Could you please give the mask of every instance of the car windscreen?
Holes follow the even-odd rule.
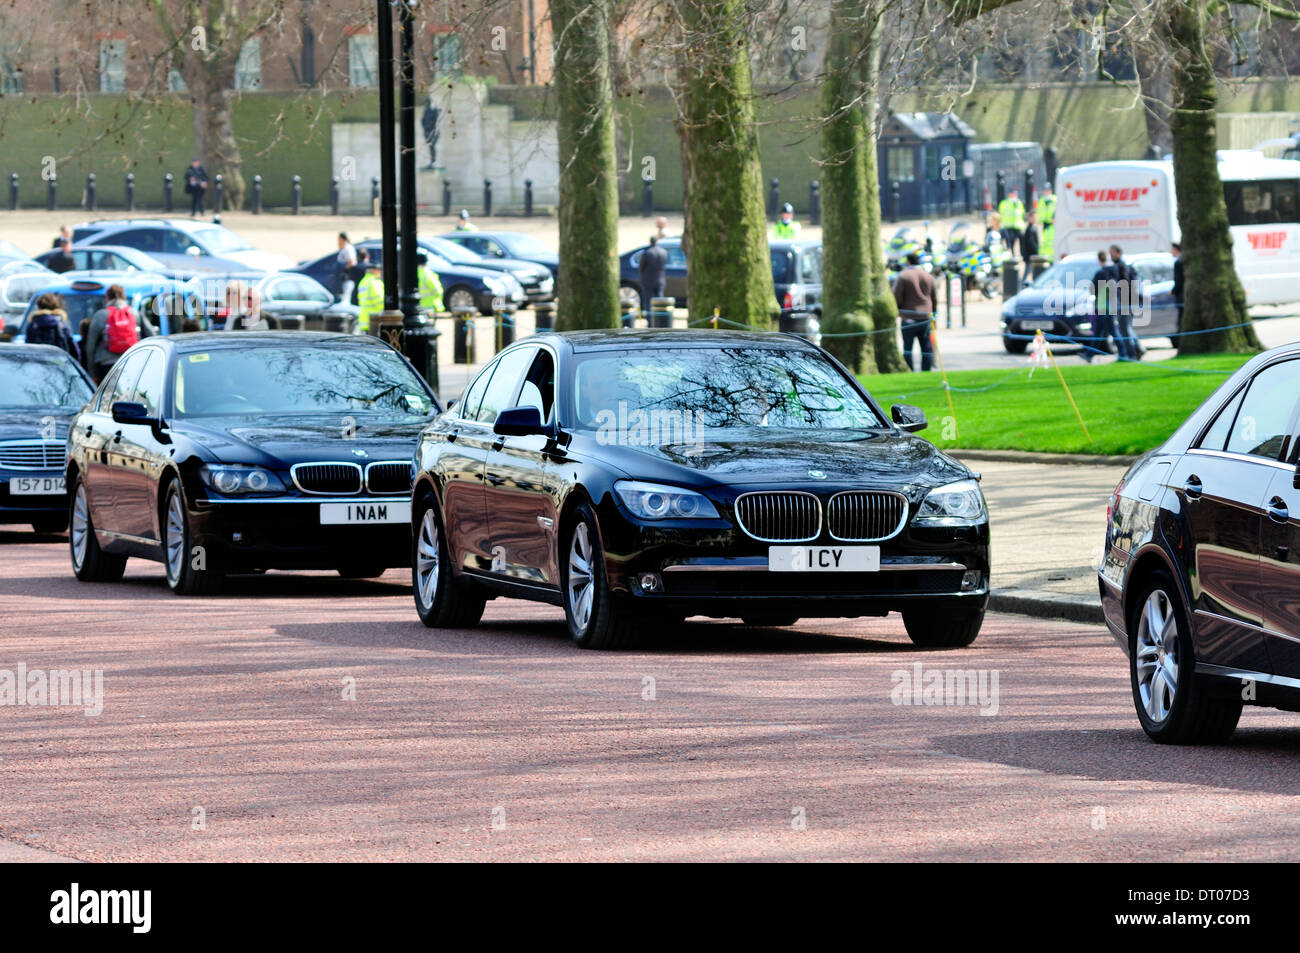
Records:
[[[518,234],[509,236],[508,242],[512,250],[517,254],[553,253],[554,249],[550,248],[539,240],[532,236],[524,234]]]
[[[224,228],[212,226],[195,230],[193,234],[213,255],[220,255],[224,253],[247,250],[253,248],[250,244],[234,233]]]
[[[174,371],[173,390],[176,416],[187,417],[226,415],[339,414],[341,418],[353,412],[377,412],[396,417],[424,418],[436,409],[423,383],[395,352],[343,345],[291,346],[258,342],[258,346],[238,349],[223,347],[179,354]]]
[[[581,353],[572,378],[572,402],[579,429],[624,431],[649,427],[651,433],[684,421],[686,428],[719,431],[754,427],[792,430],[881,428],[888,426],[836,367],[813,351],[762,347],[684,347]]]
[[[428,249],[432,248],[449,262],[463,264],[481,266],[484,260],[482,257],[454,242],[440,239],[426,240],[428,244],[423,253],[428,254]]]
[[[0,409],[53,407],[80,408],[90,397],[93,390],[70,360],[54,356],[6,353],[0,348],[0,380],[4,380],[4,386],[0,388]]]
[[[1081,285],[1084,290],[1088,290],[1093,276],[1100,267],[1095,261],[1067,262],[1056,263],[1033,281],[1033,287],[1042,290],[1059,288],[1064,289],[1078,289]]]

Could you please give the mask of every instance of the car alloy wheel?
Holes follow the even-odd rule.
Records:
[[[105,553],[100,547],[96,538],[88,496],[82,477],[78,475],[71,496],[69,519],[69,546],[72,565],[76,578],[83,582],[109,582],[119,580],[124,572],[127,556]]]
[[[165,525],[166,566],[169,583],[175,588],[183,572],[186,547],[186,536],[185,515],[179,494],[173,486],[168,492]]]
[[[472,292],[464,288],[455,288],[447,295],[446,304],[451,311],[460,311],[477,310],[477,302]]]
[[[1136,638],[1136,665],[1139,695],[1148,716],[1154,724],[1162,724],[1169,716],[1177,689],[1179,668],[1177,623],[1168,595],[1160,588],[1150,594],[1141,613]]]
[[[80,571],[85,563],[90,531],[89,510],[84,483],[78,480],[73,501],[70,525],[70,546],[74,571]]]
[[[467,579],[453,577],[449,548],[450,543],[439,517],[438,502],[434,495],[427,492],[415,500],[413,508],[412,557],[412,582],[417,613],[424,624],[431,628],[468,628],[478,624],[485,608],[486,597],[480,589]]]
[[[619,289],[619,297],[621,302],[627,302],[639,307],[640,305],[640,292],[634,287],[627,285],[621,285]]]
[[[592,575],[592,547],[589,529],[586,523],[582,521],[575,529],[571,543],[568,567],[567,588],[570,610],[576,627],[580,630],[585,630],[590,623],[594,598],[595,582]]]
[[[426,612],[432,608],[437,592],[440,567],[440,546],[439,533],[434,510],[432,506],[426,509],[420,522],[415,567],[417,596]]]

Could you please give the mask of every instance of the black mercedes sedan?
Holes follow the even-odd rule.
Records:
[[[168,585],[179,595],[215,591],[226,574],[273,569],[333,569],[348,578],[367,578],[406,564],[410,548],[411,460],[419,433],[440,408],[432,391],[400,354],[374,337],[310,332],[210,332],[147,339],[127,351],[71,426],[66,477],[70,493],[70,547],[73,570],[83,582],[120,579],[128,557],[163,562]]]
[[[1154,741],[1183,744],[1220,742],[1232,735],[1245,703],[1300,711],[1300,344],[1292,344],[1254,357],[1217,390],[1162,446],[1143,457],[1128,470],[1111,499],[1098,586],[1107,624],[1129,658],[1132,693],[1140,726]]]
[[[28,523],[38,533],[60,532],[65,528],[68,508],[64,477],[65,450],[69,423],[91,396],[95,386],[86,371],[64,350],[46,345],[0,344],[0,524]]]
[[[794,335],[693,330],[629,330],[539,334],[502,351],[470,384],[461,399],[423,430],[415,460],[412,569],[417,613],[429,627],[475,624],[488,598],[507,595],[563,605],[573,639],[582,647],[614,648],[654,625],[672,625],[689,616],[738,617],[749,625],[788,626],[803,617],[882,615],[899,610],[911,640],[923,646],[966,646],[978,636],[988,598],[990,525],[977,475],[916,436],[926,420],[918,409],[895,404],[889,416],[831,356]]]

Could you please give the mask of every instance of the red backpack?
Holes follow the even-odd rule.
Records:
[[[139,336],[136,316],[129,306],[118,306],[108,305],[107,310],[107,349],[113,354],[121,354],[138,342]]]

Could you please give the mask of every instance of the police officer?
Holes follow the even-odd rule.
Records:
[[[1046,184],[1037,203],[1038,220],[1041,226],[1041,233],[1040,254],[1050,259],[1054,257],[1054,222],[1057,200],[1050,184]]]
[[[1025,220],[1025,208],[1018,194],[1018,190],[1013,187],[1004,199],[999,203],[998,212],[1001,219],[1004,243],[1009,252],[1015,254]]]
[[[373,260],[367,263],[367,270],[357,289],[357,302],[360,309],[356,329],[358,333],[371,333],[371,316],[384,311],[384,300],[385,296],[381,265]]]
[[[417,278],[420,309],[426,313],[435,314],[444,311],[443,300],[443,290],[439,277],[428,265],[428,258],[426,254],[420,252],[417,256]]]
[[[799,238],[801,230],[800,224],[794,220],[794,209],[790,203],[784,203],[779,220],[774,226],[774,238],[791,240]]]
[[[470,221],[470,214],[467,209],[462,209],[459,214],[459,221],[455,230],[468,231],[478,231],[477,227]]]

